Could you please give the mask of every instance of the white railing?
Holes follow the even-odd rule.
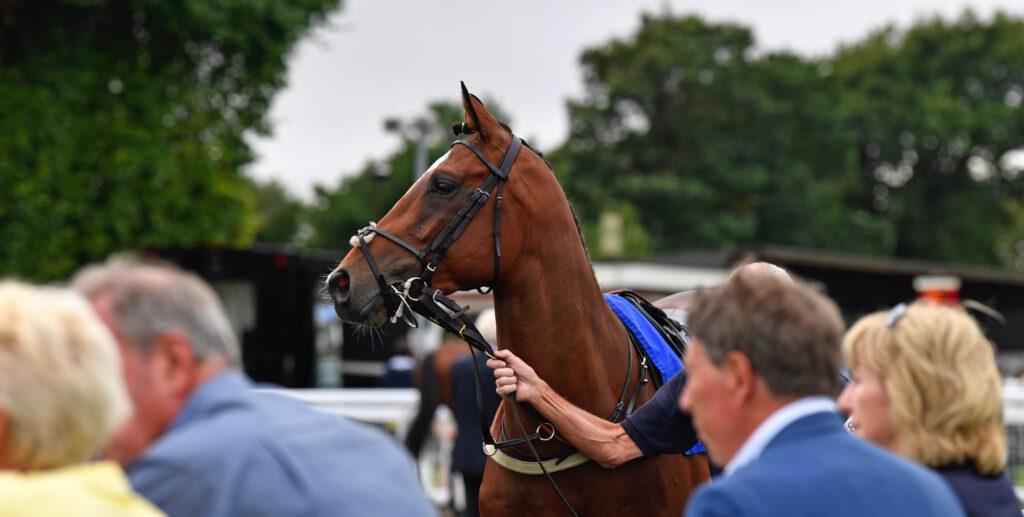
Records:
[[[284,395],[298,399],[315,408],[378,426],[391,432],[399,441],[403,441],[418,410],[420,394],[416,389],[344,388],[340,389],[274,389],[260,390]],[[446,408],[441,405],[435,418],[432,435],[418,461],[421,480],[427,493],[434,502],[441,505],[446,504],[452,496],[449,490],[448,470],[455,429],[454,418]],[[1024,498],[1024,384],[1009,382],[1004,386],[1004,416],[1007,433],[1008,458],[1006,470],[1007,474],[1017,487],[1018,496]]]
[[[368,423],[387,429],[400,441],[404,441],[412,421],[418,411],[420,395],[418,390],[410,388],[339,388],[335,389],[319,388],[310,389],[261,389],[260,391],[280,394],[298,399],[310,406],[329,413],[341,415],[363,422]]]
[[[1006,469],[1007,474],[1016,487],[1018,497],[1024,499],[1024,385],[1011,380],[1006,382],[1003,389],[1004,403],[1004,418],[1006,429],[1008,455]]]

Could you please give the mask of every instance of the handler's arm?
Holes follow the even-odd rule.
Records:
[[[556,429],[568,442],[602,466],[608,468],[616,467],[643,454],[631,437],[625,432],[622,425],[605,420],[575,406],[563,398],[541,379],[529,365],[506,349],[495,353],[499,360],[489,359],[487,365],[494,370],[498,395],[506,396],[515,393],[518,401],[530,404],[554,425]]]

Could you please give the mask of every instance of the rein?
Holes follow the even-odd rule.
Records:
[[[392,322],[402,319],[412,327],[417,326],[411,313],[420,314],[442,328],[459,336],[469,345],[475,363],[477,359],[474,350],[494,359],[494,347],[485,339],[466,314],[468,307],[461,307],[442,292],[429,286],[431,277],[449,249],[462,234],[496,189],[494,228],[494,271],[490,286],[491,291],[499,280],[501,251],[500,242],[500,227],[504,188],[512,167],[524,145],[532,150],[525,141],[513,135],[511,144],[498,165],[490,163],[479,149],[465,139],[456,140],[451,146],[462,145],[472,152],[491,172],[456,214],[426,247],[418,249],[393,234],[371,224],[357,232],[358,243],[376,280],[384,303]],[[482,382],[476,367],[477,395],[485,453],[504,467],[517,472],[532,474],[543,473],[571,513],[577,515],[550,475],[547,465],[553,465],[551,471],[563,470],[588,461],[587,457],[578,451],[547,461],[541,459],[533,444],[535,440],[548,441],[555,437],[555,428],[549,423],[541,423],[534,434],[527,434],[520,417],[520,408],[513,393],[509,398],[512,403],[512,412],[522,437],[496,442],[489,432],[489,426],[483,413]],[[371,233],[391,241],[412,254],[423,267],[419,276],[389,284],[368,247],[367,240]],[[641,386],[645,386],[649,379],[646,358],[641,361],[640,377],[631,395],[627,395],[634,362],[634,347],[640,346],[627,329],[630,340],[628,347],[629,363],[621,395],[611,417],[613,423],[632,412]],[[504,454],[501,449],[523,444],[529,446],[530,454],[518,453],[533,457],[535,462],[523,462]],[[529,467],[517,468],[520,464]]]
[[[432,275],[448,250],[461,235],[490,197],[496,186],[494,233],[495,252],[494,271],[491,283],[491,289],[497,281],[500,273],[500,225],[503,200],[502,193],[512,167],[524,143],[522,139],[513,135],[513,139],[501,162],[496,166],[488,161],[479,149],[464,139],[457,140],[449,146],[463,145],[476,155],[488,168],[491,173],[473,193],[464,205],[431,242],[420,251],[400,238],[374,225],[367,226],[357,232],[357,239],[380,290],[386,308],[392,316],[392,322],[403,316],[411,286],[409,282],[419,280],[428,285]],[[412,254],[424,268],[419,276],[406,281],[405,292],[400,291],[396,284],[388,284],[367,246],[366,238],[371,232],[391,241]],[[403,319],[411,326],[416,326],[410,314]]]

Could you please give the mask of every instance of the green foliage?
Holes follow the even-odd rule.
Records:
[[[1024,146],[1024,118],[1019,107],[1024,96],[1024,22],[1001,15],[984,24],[968,13],[955,22],[926,21],[903,33],[887,28],[825,59],[807,59],[783,53],[755,54],[753,34],[739,25],[707,23],[696,17],[645,16],[637,34],[587,51],[583,56],[586,96],[569,103],[571,126],[568,142],[551,157],[588,230],[594,227],[602,211],[624,205],[634,212],[656,251],[726,247],[749,243],[774,243],[826,249],[990,264],[1020,261],[1021,180],[1018,168],[1002,159],[1006,153]],[[627,252],[642,257],[642,245]]]
[[[752,242],[776,242],[841,249],[854,247],[836,231],[847,226],[876,243],[882,230],[869,216],[849,221],[841,204],[845,188],[856,180],[848,164],[853,162],[852,146],[831,106],[833,89],[822,76],[819,64],[781,53],[752,58],[754,41],[749,29],[730,24],[710,25],[695,17],[644,17],[640,31],[629,41],[618,41],[587,51],[582,58],[588,90],[584,99],[570,103],[571,133],[567,144],[552,157],[578,209],[588,224],[610,203],[625,203],[633,208],[652,239],[655,250],[723,247]],[[643,251],[629,250],[634,257]]]
[[[633,206],[627,203],[618,203],[606,207],[606,211],[616,213],[621,217],[622,227],[621,241],[622,245],[621,256],[610,256],[605,253],[602,244],[602,239],[606,237],[602,232],[599,221],[580,221],[585,240],[588,245],[588,250],[592,260],[611,260],[647,257],[652,249],[652,237],[648,234],[644,224],[636,210]]]
[[[308,243],[308,247],[331,249],[346,248],[350,237],[371,220],[377,221],[406,193],[414,179],[415,148],[417,143],[410,138],[403,137],[403,143],[398,152],[380,164],[368,164],[356,175],[342,178],[334,189],[320,184],[315,187],[315,200],[309,211],[309,221],[312,235]],[[429,106],[427,115],[423,117],[428,129],[424,142],[427,147],[428,167],[432,160],[446,152],[452,140],[450,129],[452,124],[463,120],[463,110],[459,104],[447,102],[437,102]],[[488,101],[488,110],[503,120],[500,108]]]
[[[286,3],[257,0],[114,1],[109,0],[6,2],[0,8],[4,22],[0,45],[0,163],[0,241],[0,273],[43,279],[61,278],[82,262],[99,259],[114,251],[166,245],[244,245],[255,237],[254,198],[251,186],[238,170],[253,158],[242,134],[266,131],[265,113],[274,92],[284,84],[284,60],[294,42],[309,26],[338,4],[338,0],[298,0]]]
[[[303,230],[306,213],[306,208],[303,203],[288,193],[284,186],[276,181],[270,181],[266,183],[258,183],[254,184],[257,212],[256,219],[258,228],[255,239],[257,242],[297,245],[301,244]]]
[[[857,137],[860,206],[884,217],[893,230],[894,238],[889,251],[898,255],[984,263],[1012,263],[1013,258],[999,251],[1012,231],[1005,223],[1020,211],[1022,184],[1018,169],[1002,160],[1006,153],[1024,147],[1024,119],[1020,107],[1024,91],[1024,22],[1000,15],[989,23],[982,23],[968,12],[951,23],[937,19],[918,24],[904,33],[890,28],[878,32],[863,42],[839,52],[834,60],[835,78],[843,92],[838,104],[845,120]]]

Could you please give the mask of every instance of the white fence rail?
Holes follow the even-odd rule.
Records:
[[[340,389],[274,389],[262,390],[296,398],[318,409],[382,427],[390,432],[400,441],[404,440],[418,409],[420,393],[414,389],[366,389],[344,388]],[[421,479],[429,496],[438,504],[445,504],[450,498],[448,475],[451,448],[455,430],[453,416],[443,405],[435,418],[432,438],[428,443],[419,461]],[[1006,472],[1018,489],[1018,495],[1024,496],[1024,385],[1009,383],[1004,388],[1004,415],[1007,432],[1008,458]]]
[[[410,388],[383,389],[379,388],[339,388],[335,389],[314,388],[310,389],[264,389],[258,390],[283,395],[295,398],[315,408],[329,413],[341,415],[363,422],[385,428],[400,441],[404,440],[418,409],[420,396],[418,390]]]
[[[1006,427],[1008,456],[1006,470],[1007,474],[1017,488],[1018,497],[1024,496],[1024,385],[1013,383],[1007,383],[1004,387],[1004,419]]]

